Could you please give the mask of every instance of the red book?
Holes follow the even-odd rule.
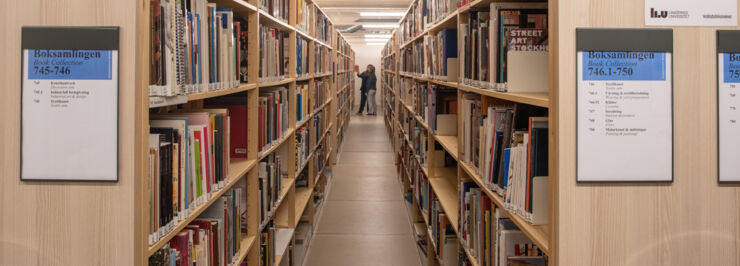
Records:
[[[207,102],[204,104],[204,108],[224,109],[228,109],[230,120],[230,149],[229,154],[231,158],[247,158],[248,128],[247,130],[248,118],[248,110],[246,102],[247,101],[246,97],[230,97],[211,103]]]
[[[212,244],[214,243],[212,237],[213,227],[211,221],[203,220],[195,220],[190,223],[191,226],[197,226],[198,228],[206,230],[208,235],[208,245],[210,249],[208,254],[217,254],[213,252],[216,250],[214,245]],[[216,260],[217,256],[210,256],[210,258],[208,258],[209,264],[209,266],[214,266],[218,264]]]
[[[258,151],[262,152],[264,145],[264,132],[263,134],[264,120],[263,116],[264,114],[264,110],[262,102],[262,99],[259,99],[258,116]]]
[[[206,168],[205,167],[206,176],[205,174],[206,180],[206,191],[211,192],[211,185],[213,178],[211,174],[212,168],[213,167],[211,161],[211,152],[212,148],[211,144],[211,140],[209,140],[210,132],[209,126],[204,127],[203,137],[205,145],[205,153],[204,151],[205,156]]]

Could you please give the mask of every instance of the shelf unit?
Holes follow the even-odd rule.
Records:
[[[500,210],[506,213],[527,236],[542,249],[546,257],[552,256],[552,243],[551,224],[536,226],[531,225],[517,214],[506,210],[501,196],[487,188],[479,175],[464,162],[460,160],[462,151],[458,149],[462,144],[458,137],[461,133],[461,121],[458,117],[458,134],[454,136],[442,136],[433,133],[428,124],[400,94],[401,83],[409,82],[441,85],[458,91],[458,102],[464,92],[474,93],[484,97],[521,104],[550,108],[550,99],[555,90],[551,87],[548,93],[507,93],[466,85],[456,80],[439,80],[400,70],[402,50],[410,48],[412,44],[424,41],[424,36],[436,33],[444,29],[457,29],[471,8],[487,9],[492,0],[477,0],[446,14],[433,23],[424,25],[424,29],[418,35],[409,37],[403,42],[401,30],[396,30],[389,41],[381,52],[383,70],[381,80],[382,95],[385,111],[385,123],[396,151],[399,152],[403,142],[412,143],[409,133],[404,129],[405,124],[399,121],[400,116],[399,111],[406,112],[426,134],[428,151],[426,161],[426,167],[419,167],[429,181],[430,193],[434,193],[460,239],[461,231],[459,227],[459,183],[465,180],[473,180]],[[456,167],[442,168],[443,166],[435,165],[435,157],[443,154],[435,155],[433,148],[437,144],[458,163]],[[427,237],[427,265],[442,265],[436,250],[436,245],[431,237]],[[479,259],[472,250],[460,242],[458,248],[459,252],[465,254],[473,265],[479,265]],[[431,228],[427,217],[421,211],[418,197],[414,197],[415,215],[417,221],[422,220]],[[401,181],[407,189],[413,186],[413,180],[408,171],[401,171]],[[413,15],[412,10],[419,4],[419,0],[413,1],[409,10],[401,21],[401,25]],[[550,149],[549,157],[557,155],[556,149]],[[551,174],[550,184],[554,184],[556,176]],[[413,156],[418,159],[418,155],[412,150]],[[554,197],[550,196],[549,201],[555,201]],[[409,166],[402,164],[402,169]],[[456,111],[460,115],[460,108]]]
[[[312,204],[319,179],[325,178],[324,173],[331,164],[341,140],[336,137],[342,129],[337,125],[346,125],[349,117],[344,115],[347,103],[353,101],[353,95],[347,93],[346,88],[355,86],[350,77],[345,77],[345,82],[340,84],[341,76],[348,74],[339,70],[336,63],[340,58],[349,60],[350,65],[354,65],[354,52],[341,34],[332,26],[328,37],[332,42],[319,41],[315,36],[314,22],[310,22],[308,33],[298,28],[296,19],[297,1],[289,0],[288,21],[276,18],[260,8],[258,0],[213,0],[217,7],[231,9],[236,17],[242,18],[248,22],[249,31],[248,70],[248,83],[233,88],[164,99],[154,97],[148,102],[159,101],[155,106],[142,105],[150,111],[143,112],[137,121],[140,134],[148,133],[148,113],[166,112],[172,109],[203,106],[203,100],[232,94],[245,92],[248,111],[247,136],[257,136],[257,101],[260,91],[274,87],[286,87],[289,94],[288,128],[281,138],[259,153],[256,138],[249,138],[247,142],[247,160],[231,160],[230,175],[225,187],[212,194],[210,200],[198,206],[186,219],[179,222],[172,231],[151,246],[147,243],[140,230],[135,239],[136,247],[146,250],[135,258],[135,264],[146,265],[149,256],[153,254],[214,202],[221,195],[233,187],[245,188],[247,199],[247,229],[242,236],[242,242],[235,265],[246,262],[250,265],[260,265],[260,234],[270,220],[276,229],[275,266],[285,259],[287,246],[293,246],[295,229],[303,217],[306,222],[313,223],[315,212]],[[259,38],[259,25],[266,25],[288,33],[289,54],[288,75],[278,81],[259,82],[259,42],[250,42]],[[276,152],[286,155],[287,178],[282,178],[282,187],[271,211],[265,215],[265,220],[261,221],[259,211],[258,162]],[[296,121],[296,98],[295,89],[297,83],[307,83],[309,87],[314,88],[314,80],[329,81],[328,95],[323,103],[309,112],[303,121]],[[308,124],[310,129],[311,153],[301,166],[296,165],[296,129]],[[308,42],[308,72],[301,77],[296,77],[296,41],[298,37]],[[315,46],[322,46],[329,51],[330,62],[329,71],[320,73],[314,72]],[[326,129],[317,133],[312,124],[315,114],[322,112]],[[140,201],[137,213],[137,221],[147,221],[149,213],[144,201]],[[302,187],[297,185],[297,177],[304,171],[308,177],[308,186]],[[309,7],[305,12],[322,12],[314,2],[306,1]],[[342,53],[337,48],[341,42],[348,49]],[[141,148],[136,157],[146,157],[146,151]],[[140,58],[139,66],[148,66],[145,58]],[[320,146],[326,156],[315,156]],[[149,10],[148,1],[144,1],[142,9]],[[320,140],[314,141],[313,134],[321,134]],[[314,169],[319,160],[324,169]],[[148,25],[148,16],[140,16],[144,18],[143,24]],[[137,189],[147,189],[143,182]],[[141,43],[147,43],[149,39],[143,38]],[[149,48],[142,47],[145,55]],[[143,180],[147,177],[142,173]]]

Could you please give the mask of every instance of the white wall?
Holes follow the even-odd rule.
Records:
[[[377,84],[378,88],[378,92],[376,94],[376,102],[378,106],[378,110],[381,110],[380,93],[381,68],[381,51],[384,46],[369,46],[364,43],[353,43],[352,46],[355,52],[355,64],[358,65],[361,72],[365,70],[367,65],[370,64],[374,65],[376,69],[375,73],[378,80]],[[355,89],[356,87],[355,96],[355,105],[352,109],[353,114],[357,112],[360,102],[360,96],[361,79],[355,77]]]

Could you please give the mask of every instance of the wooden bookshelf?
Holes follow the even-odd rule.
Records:
[[[411,150],[412,156],[419,160],[420,169],[427,177],[431,190],[436,196],[458,234],[458,238],[462,239],[458,228],[459,212],[459,184],[466,175],[473,179],[499,209],[510,216],[513,222],[549,256],[553,254],[551,246],[554,236],[550,233],[549,225],[536,226],[529,223],[516,214],[506,210],[501,196],[485,187],[482,180],[469,166],[459,159],[461,155],[461,139],[457,136],[438,136],[431,131],[427,123],[409,102],[405,102],[403,95],[397,95],[400,90],[393,85],[406,86],[404,82],[420,83],[430,85],[440,85],[458,90],[458,95],[468,92],[495,99],[516,103],[551,108],[550,100],[553,89],[546,93],[511,93],[479,88],[465,84],[457,80],[446,80],[419,74],[406,72],[399,69],[401,59],[393,55],[400,55],[402,49],[409,49],[412,44],[419,42],[428,34],[434,34],[445,29],[457,29],[461,23],[466,23],[467,13],[472,8],[485,11],[493,0],[478,0],[445,15],[437,21],[425,26],[425,31],[400,43],[401,34],[397,29],[383,51],[381,57],[383,66],[392,65],[391,69],[384,69],[381,73],[383,105],[386,110],[390,134],[400,133],[400,140],[394,140],[394,143],[411,142],[405,128],[399,121],[400,112],[406,112],[416,121],[418,126],[426,130],[429,149],[426,160],[428,164],[423,168],[415,151]],[[457,161],[458,167],[442,168],[434,164],[434,146],[436,142]],[[461,243],[460,247],[473,265],[479,265],[479,260],[470,249]],[[428,249],[428,265],[438,265],[438,255]],[[402,171],[404,186],[408,187],[413,181],[407,171]],[[461,135],[461,121],[458,117],[458,135]],[[550,149],[550,156],[556,155],[555,149]],[[412,2],[409,13],[418,0]],[[391,64],[386,64],[388,60],[396,60]],[[556,202],[555,197],[551,196],[551,201]],[[405,169],[408,165],[402,164],[401,167]],[[429,217],[422,215],[426,222]],[[552,260],[548,260],[551,265],[555,265]],[[434,242],[427,247],[434,247]],[[396,149],[401,147],[396,143]],[[416,202],[413,206],[420,206]],[[556,180],[554,175],[551,180]]]
[[[231,188],[249,171],[256,165],[256,160],[236,160],[231,162],[229,169],[229,177],[228,181],[224,187],[212,194],[211,198],[194,209],[190,212],[188,217],[178,223],[173,229],[154,244],[148,248],[147,256],[151,256],[165,244],[169,241],[191,222],[195,219],[212,204],[222,195]]]
[[[494,203],[510,217],[524,233],[540,247],[544,253],[550,255],[550,246],[548,230],[546,225],[541,226],[533,225],[528,222],[515,213],[509,211],[504,208],[503,198],[495,192],[492,191],[486,187],[481,177],[467,164],[463,162],[459,162],[459,164],[465,171],[480,187]]]

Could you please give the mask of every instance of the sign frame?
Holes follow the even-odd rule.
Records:
[[[641,29],[619,28],[576,28],[576,62],[575,67],[576,91],[575,95],[576,111],[576,121],[575,125],[576,137],[576,147],[575,151],[576,163],[576,183],[581,184],[624,183],[673,183],[675,178],[675,157],[674,88],[674,82],[673,67],[674,63],[673,50],[673,29]],[[578,61],[578,53],[588,51],[611,52],[648,52],[671,53],[671,61],[670,66],[666,66],[666,72],[670,71],[670,120],[671,140],[670,179],[662,180],[646,180],[624,179],[602,180],[582,180],[579,171],[579,132],[578,128],[579,118],[579,90],[578,69],[582,63]]]
[[[120,27],[116,26],[23,26],[21,30],[20,64],[21,68],[19,72],[21,92],[19,96],[20,108],[20,123],[19,128],[20,136],[19,159],[19,180],[27,182],[95,182],[118,183],[120,174],[120,146],[120,124],[120,62],[119,35]],[[98,50],[115,52],[115,62],[110,63],[116,65],[111,67],[111,78],[115,77],[115,155],[115,169],[111,170],[115,172],[115,178],[78,178],[74,179],[66,178],[24,178],[23,172],[24,166],[23,159],[24,137],[24,114],[23,110],[25,68],[29,66],[25,64],[26,57],[25,50],[41,50]]]
[[[720,101],[721,83],[724,83],[720,78],[720,73],[724,70],[722,66],[719,65],[719,58],[720,54],[733,53],[740,53],[740,30],[717,30],[717,44],[716,48],[717,60],[717,90],[716,101],[717,129],[716,133],[717,135],[717,180],[718,184],[740,184],[740,179],[736,180],[723,180],[720,173],[721,167],[721,157],[720,148],[721,150],[720,125],[721,121],[720,116]]]

